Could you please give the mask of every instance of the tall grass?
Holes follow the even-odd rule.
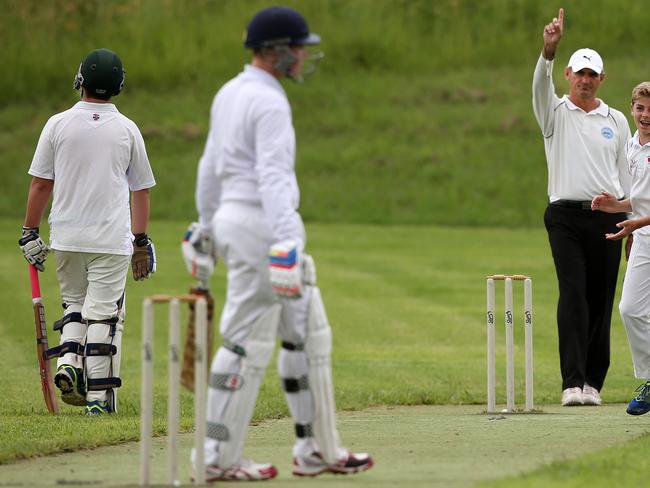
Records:
[[[0,104],[47,94],[65,93],[73,65],[87,51],[100,45],[109,46],[122,54],[128,70],[129,83],[134,89],[167,90],[180,86],[189,88],[228,75],[242,59],[241,41],[247,22],[256,10],[273,2],[254,0],[55,0],[44,2],[37,0],[4,0],[0,32],[5,42],[0,54],[1,65],[7,67],[0,79]],[[455,70],[466,65],[486,67],[516,65],[532,50],[538,49],[541,38],[541,26],[557,13],[558,1],[542,3],[536,0],[496,0],[481,2],[466,0],[290,0],[283,2],[301,10],[311,22],[312,29],[322,34],[330,62],[328,69],[333,74],[348,76],[359,71],[413,73]],[[646,11],[642,2],[631,0],[576,0],[567,7],[567,37],[577,36],[582,43],[596,46],[606,56],[642,51],[645,40],[642,29],[631,29],[629,25],[644,18]]]
[[[533,67],[540,50],[542,25],[558,12],[559,0],[543,4],[534,0],[472,2],[463,0],[286,0],[302,11],[322,38],[326,56],[317,75],[304,86],[285,85],[292,104],[298,139],[297,169],[302,191],[301,213],[307,221],[539,226],[546,197],[546,169],[541,135],[531,113],[530,86]],[[51,114],[69,107],[76,100],[70,84],[81,58],[91,49],[103,45],[119,52],[127,70],[125,92],[115,100],[120,110],[136,121],[143,131],[158,183],[153,195],[153,217],[190,220],[195,216],[193,193],[196,166],[207,133],[209,104],[219,86],[238,72],[250,55],[242,47],[243,30],[254,11],[271,3],[258,0],[159,0],[69,1],[1,0],[4,14],[0,18],[0,38],[7,40],[0,51],[0,65],[7,67],[0,78],[0,170],[6,183],[0,195],[0,215],[21,219],[28,180],[26,173],[41,128]],[[630,89],[648,75],[642,29],[629,28],[645,16],[644,4],[631,0],[575,0],[566,6],[565,36],[558,54],[559,64],[576,48],[589,45],[603,52],[609,77],[599,93],[612,107],[627,107]],[[558,93],[563,93],[564,81],[557,76]]]

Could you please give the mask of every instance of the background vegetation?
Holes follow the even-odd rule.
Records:
[[[298,169],[302,192],[302,213],[307,221],[539,226],[546,196],[546,170],[541,136],[532,114],[530,89],[532,72],[541,46],[541,31],[563,2],[528,0],[497,0],[482,2],[463,0],[287,0],[308,17],[312,30],[322,35],[325,57],[317,75],[304,86],[285,85],[293,105],[298,139]],[[71,106],[77,96],[70,85],[79,63],[88,51],[101,45],[119,52],[127,69],[126,90],[115,100],[121,110],[138,123],[144,134],[159,185],[154,194],[154,218],[190,220],[194,215],[193,192],[195,170],[207,130],[209,105],[218,87],[239,71],[250,55],[241,47],[244,29],[253,12],[269,3],[257,0],[64,0],[1,0],[0,37],[5,41],[0,52],[0,65],[5,67],[0,82],[0,166],[5,182],[0,199],[0,216],[22,217],[28,166],[41,128],[51,114]],[[633,27],[646,15],[644,4],[633,0],[571,0],[566,7],[565,37],[557,54],[561,65],[577,47],[592,46],[603,54],[608,78],[601,91],[604,100],[626,112],[631,87],[648,76],[643,29]],[[563,93],[564,82],[556,66],[558,93]]]

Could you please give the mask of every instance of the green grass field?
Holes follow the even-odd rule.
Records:
[[[308,226],[309,247],[317,262],[319,279],[334,332],[334,370],[338,407],[342,410],[359,410],[374,406],[409,405],[475,405],[478,413],[485,400],[485,275],[498,272],[530,274],[534,279],[535,399],[537,404],[558,404],[560,392],[555,322],[556,281],[544,230],[538,229],[519,230],[434,227],[313,224]],[[180,222],[154,222],[151,231],[159,253],[159,272],[145,283],[128,282],[128,319],[125,331],[119,415],[98,419],[84,419],[74,407],[64,406],[61,417],[47,415],[41,398],[35,354],[32,311],[25,266],[12,238],[15,221],[0,221],[2,240],[0,258],[3,291],[0,300],[6,313],[2,319],[0,351],[12,371],[0,380],[3,443],[0,449],[0,463],[10,463],[22,458],[136,440],[139,434],[139,378],[140,303],[144,295],[154,293],[183,293],[192,282],[183,267],[178,245],[186,223]],[[603,395],[606,402],[626,402],[637,382],[632,376],[628,347],[620,320],[615,312],[612,329],[612,364]],[[165,434],[166,389],[165,361],[166,319],[162,312],[156,335],[155,433]],[[287,414],[274,366],[269,367],[253,420],[284,418]],[[59,317],[58,292],[51,262],[42,280],[47,315],[50,323]],[[517,400],[523,404],[523,335],[520,327],[516,332]],[[498,334],[498,362],[499,402],[504,403],[503,336]],[[182,394],[182,430],[189,431],[192,426],[191,396]],[[212,280],[218,304],[225,288],[222,267]],[[550,417],[546,428],[553,433],[559,426]],[[515,309],[517,324],[523,323],[519,307]],[[515,292],[515,301],[521,307],[521,293]],[[561,464],[549,469],[562,471],[566,467]],[[621,406],[617,414],[625,420],[626,416]]]

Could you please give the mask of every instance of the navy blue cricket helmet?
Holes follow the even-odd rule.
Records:
[[[280,45],[315,45],[320,43],[320,36],[310,32],[305,18],[298,12],[288,7],[280,6],[274,6],[259,11],[250,22],[247,29],[244,47],[251,49],[258,49]]]

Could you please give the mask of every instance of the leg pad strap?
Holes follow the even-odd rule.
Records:
[[[65,315],[60,319],[54,322],[53,327],[54,330],[58,330],[61,332],[64,326],[68,323],[72,322],[76,322],[81,323],[82,319],[81,313],[77,312],[72,312]]]
[[[281,347],[284,349],[291,351],[303,351],[305,347],[305,345],[300,343],[292,343],[284,341],[281,342]]]
[[[110,377],[104,378],[87,379],[87,389],[90,391],[94,391],[107,390],[121,387],[121,379],[118,377]]]
[[[238,355],[242,357],[246,357],[246,351],[244,347],[234,343],[228,340],[224,340],[223,343],[223,347]]]
[[[283,387],[285,392],[290,393],[296,393],[302,390],[309,390],[309,385],[308,376],[306,375],[299,378],[283,378],[282,381]]]
[[[311,424],[300,424],[296,423],[295,426],[295,433],[297,438],[313,437],[313,433],[312,426]]]
[[[87,343],[85,349],[85,356],[112,356],[117,353],[117,349],[115,345],[104,343]]]
[[[65,343],[47,350],[43,353],[45,359],[50,359],[54,357],[61,357],[68,353],[72,353],[84,356],[84,347],[77,342],[65,342]]]

